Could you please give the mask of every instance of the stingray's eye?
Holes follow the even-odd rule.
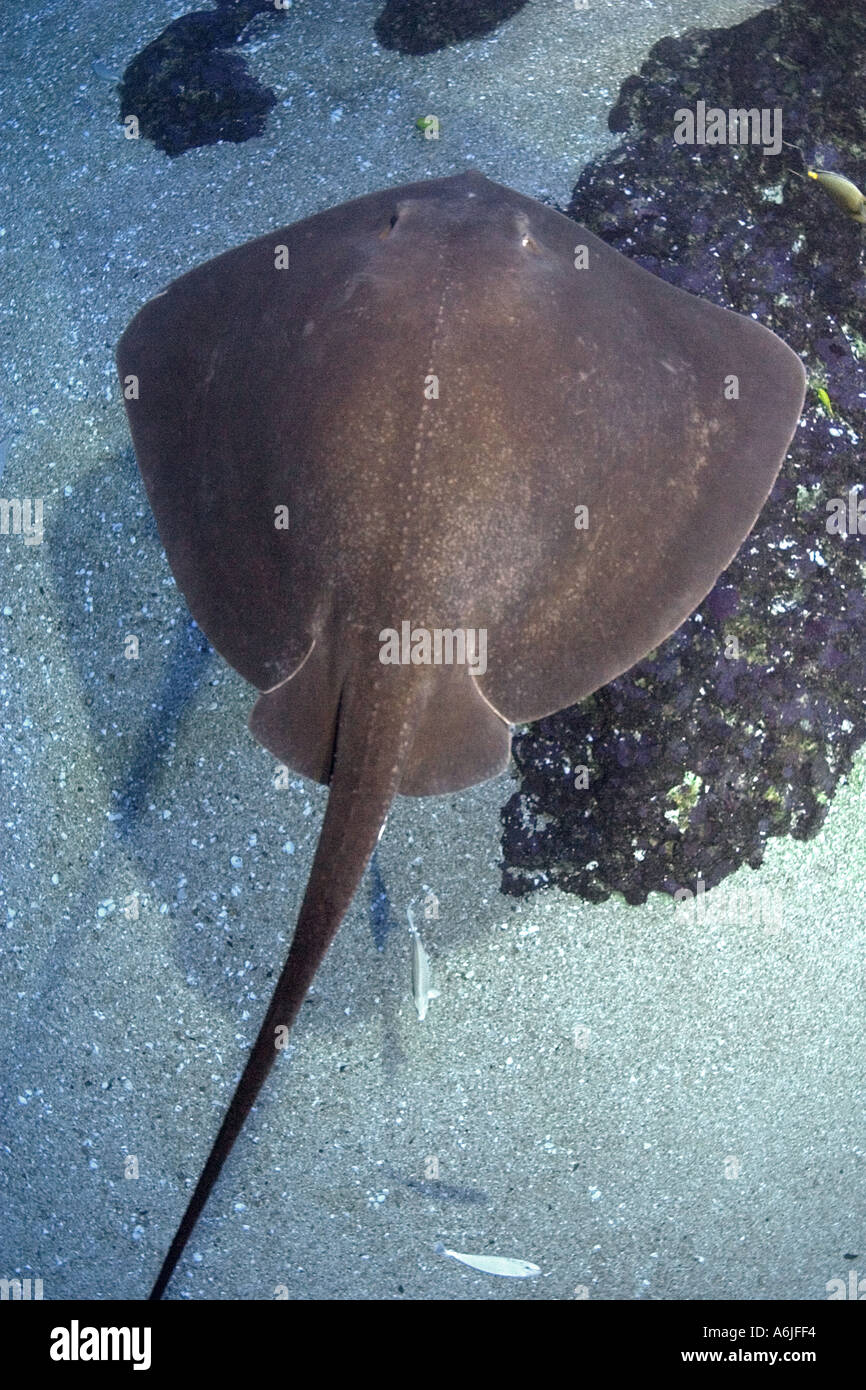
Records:
[[[399,221],[399,211],[395,211],[390,217],[388,228],[380,234],[380,239],[386,239]]]
[[[540,251],[540,247],[530,232],[529,219],[525,212],[520,211],[515,216],[515,228],[521,249],[535,255]]]

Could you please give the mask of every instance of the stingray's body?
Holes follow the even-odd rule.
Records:
[[[288,959],[229,1112],[151,1297],[159,1297],[275,1055],[279,1028],[291,1024],[357,887],[394,795],[450,792],[501,772],[509,757],[509,727],[574,703],[636,662],[678,626],[708,592],[751,528],[776,476],[802,406],[805,374],[795,354],[761,325],[685,294],[643,271],[565,217],[474,172],[372,194],[262,237],[185,275],[141,309],[119,344],[119,374],[137,379],[138,398],[127,402],[135,449],[169,560],[193,614],[219,652],[262,693],[250,720],[254,735],[282,761],[331,787],[326,815]],[[383,632],[483,629],[487,664],[383,664]],[[588,507],[588,528],[574,524],[581,506]]]

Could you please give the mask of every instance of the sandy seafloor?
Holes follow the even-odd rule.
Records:
[[[0,23],[3,333],[0,438],[7,441],[2,495],[44,497],[44,543],[1,537],[2,889],[0,1276],[42,1277],[45,1299],[145,1297],[215,1134],[288,945],[327,793],[298,778],[288,791],[273,787],[274,760],[245,731],[254,692],[217,657],[195,658],[184,602],[173,584],[138,477],[113,368],[113,347],[133,311],[174,275],[252,236],[382,186],[476,167],[526,193],[564,203],[586,159],[614,143],[605,122],[619,85],[657,39],[699,23],[731,24],[760,8],[731,0],[594,1],[589,10],[537,0],[490,38],[418,59],[381,51],[371,33],[379,2],[302,3],[247,48],[254,71],[280,95],[261,140],[195,150],[175,160],[122,136],[113,88],[90,68],[95,57],[117,71],[185,5],[56,0],[5,6]],[[292,1299],[825,1299],[827,1282],[866,1267],[863,1084],[862,762],[813,843],[771,842],[763,869],[736,877],[784,906],[780,922],[692,915],[655,895],[645,908],[591,904],[552,891],[514,901],[499,893],[499,808],[514,787],[508,775],[457,796],[396,803],[380,847],[380,866],[401,928],[375,949],[365,880],[299,1020],[291,1057],[274,1071],[171,1284],[169,1297],[268,1299],[283,1285]],[[441,994],[421,1024],[412,1005],[405,905],[430,889],[439,897],[439,918],[422,924]],[[525,1257],[543,1269],[537,1281],[494,1279],[433,1254],[437,1238],[453,1249]],[[431,111],[443,122],[440,142],[424,141],[412,122]],[[125,634],[141,637],[140,660],[123,660]],[[119,806],[131,789],[137,814],[124,820]],[[422,1186],[432,1158],[443,1188]],[[142,904],[136,921],[123,912],[134,893]]]

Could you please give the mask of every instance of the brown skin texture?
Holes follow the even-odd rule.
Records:
[[[136,453],[169,560],[195,618],[222,655],[262,692],[250,722],[255,737],[291,767],[330,786],[328,807],[290,952],[241,1081],[151,1296],[159,1299],[266,1075],[350,903],[395,795],[448,793],[492,776],[508,764],[510,726],[571,705],[639,660],[688,617],[739,548],[768,494],[800,414],[806,380],[798,358],[761,325],[689,296],[643,271],[566,217],[473,172],[369,195],[265,236],[192,271],[144,306],[117,348],[120,377],[138,380],[127,406]],[[488,666],[381,663],[381,633],[408,620],[415,629],[485,629]],[[579,505],[589,507],[588,529],[574,526]],[[273,524],[280,507],[288,508],[288,529]]]

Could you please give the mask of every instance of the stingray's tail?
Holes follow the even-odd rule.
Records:
[[[355,893],[401,780],[401,770],[412,739],[413,718],[423,697],[422,683],[412,678],[415,672],[384,665],[365,689],[344,690],[337,719],[334,762],[327,807],[314,860],[290,950],[259,1033],[210,1154],[152,1290],[150,1300],[160,1299],[223,1166]]]

